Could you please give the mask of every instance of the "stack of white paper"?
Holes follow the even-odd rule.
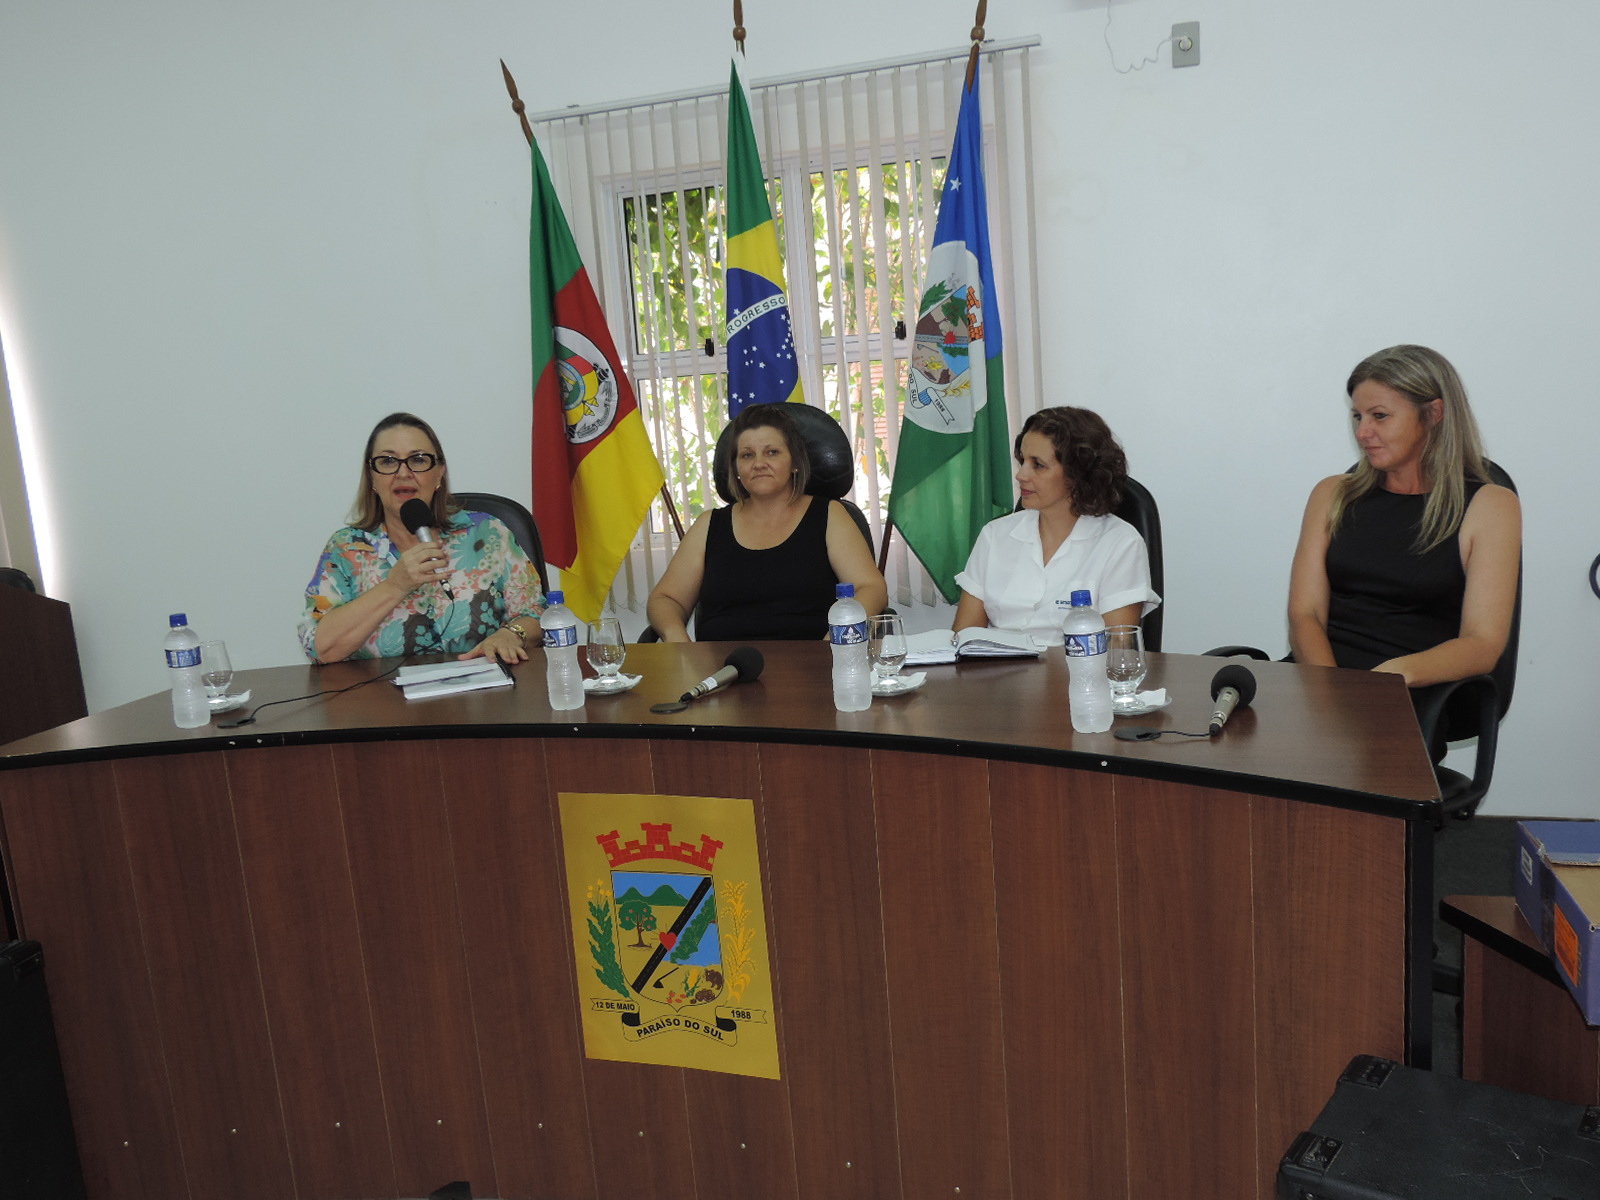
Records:
[[[513,679],[499,662],[486,659],[471,660],[400,668],[394,681],[404,692],[409,700],[512,685]]]

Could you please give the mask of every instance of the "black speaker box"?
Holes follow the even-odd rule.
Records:
[[[1339,1079],[1334,1094],[1310,1130],[1300,1135],[1281,1162],[1277,1186],[1277,1200],[1600,1200],[1600,1107],[1581,1107],[1411,1068],[1371,1056],[1357,1056]]]

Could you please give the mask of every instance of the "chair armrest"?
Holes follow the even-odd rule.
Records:
[[[1413,697],[1420,728],[1431,757],[1436,764],[1442,760],[1449,741],[1476,737],[1477,743],[1473,773],[1469,786],[1455,796],[1446,795],[1446,810],[1461,819],[1470,816],[1489,789],[1492,779],[1498,742],[1499,712],[1498,688],[1490,675],[1478,675],[1419,689]]]
[[[1270,661],[1270,655],[1257,648],[1240,645],[1224,645],[1203,652],[1203,656],[1226,657],[1245,657],[1262,661]]]
[[[1430,746],[1471,737],[1483,737],[1486,730],[1498,728],[1498,690],[1492,676],[1483,674],[1419,688],[1413,693],[1413,702],[1421,729]]]

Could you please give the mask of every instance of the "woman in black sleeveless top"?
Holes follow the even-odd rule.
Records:
[[[869,615],[883,611],[888,591],[858,527],[840,503],[805,494],[810,463],[799,427],[780,404],[746,407],[730,426],[734,451],[728,468],[735,504],[703,513],[687,533],[646,605],[650,623],[666,641],[688,641],[687,621],[698,605],[695,636],[702,641],[794,640],[823,638],[827,632],[827,612],[834,600],[836,582],[854,583],[856,597]]]
[[[1293,657],[1300,663],[1376,670],[1401,674],[1412,689],[1489,672],[1499,659],[1509,635],[1520,561],[1520,508],[1515,493],[1488,481],[1476,424],[1459,377],[1447,359],[1426,347],[1403,345],[1378,352],[1358,365],[1347,383],[1355,435],[1363,459],[1351,473],[1322,480],[1309,498],[1294,561],[1288,612]]]

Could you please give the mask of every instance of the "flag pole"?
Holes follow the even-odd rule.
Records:
[[[742,56],[745,56],[745,40],[747,31],[744,25],[742,11],[742,0],[733,0],[733,9],[734,27],[732,32],[737,52]]]
[[[975,23],[970,35],[973,43],[969,56],[965,82],[966,91],[972,89],[982,42],[985,36],[984,24],[986,19],[987,0],[978,0],[975,16]]]
[[[530,148],[534,142],[534,135],[530,124],[526,116],[526,106],[519,96],[517,86],[513,77],[503,59],[500,62],[506,87],[512,102],[511,107],[518,117]],[[685,531],[667,486],[664,482],[660,490],[660,495],[679,540],[683,539]]]

